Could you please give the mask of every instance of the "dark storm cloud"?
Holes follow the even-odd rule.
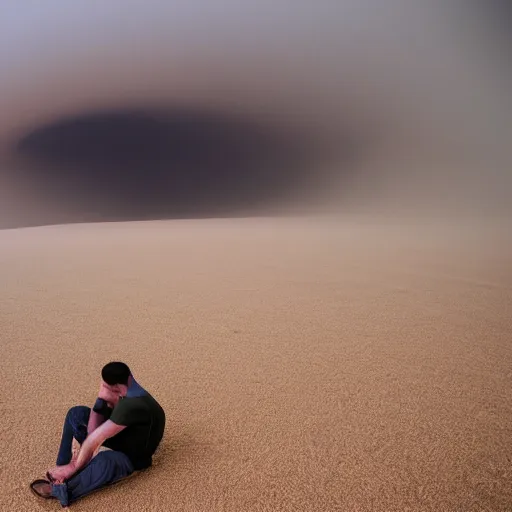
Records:
[[[312,175],[318,162],[319,149],[313,139],[290,131],[285,132],[243,117],[219,112],[182,108],[157,110],[116,110],[97,112],[58,121],[31,131],[16,144],[15,151],[22,159],[28,181],[37,184],[47,197],[73,197],[73,215],[78,220],[87,220],[88,211],[105,220],[118,219],[217,215],[255,212],[312,185]],[[346,157],[354,154],[354,145],[346,138]]]

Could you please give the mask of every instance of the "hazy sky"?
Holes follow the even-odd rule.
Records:
[[[56,122],[104,110],[190,107],[197,110],[214,108],[224,113],[245,113],[251,119],[264,119],[269,125],[309,129],[318,134],[324,126],[331,142],[343,148],[346,133],[372,142],[367,151],[370,163],[377,155],[402,153],[410,158],[445,154],[448,161],[461,154],[460,165],[469,160],[479,167],[492,166],[501,169],[510,162],[509,151],[512,107],[506,31],[500,25],[507,12],[496,2],[393,0],[302,1],[264,0],[257,2],[224,1],[139,1],[49,0],[45,1],[5,1],[0,8],[0,150],[10,156],[17,142],[30,132]],[[4,168],[2,179],[4,189],[17,180]]]

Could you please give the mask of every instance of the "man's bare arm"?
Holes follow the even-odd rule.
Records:
[[[107,420],[90,435],[87,438],[83,444],[75,464],[74,470],[77,472],[87,465],[92,458],[97,449],[108,439],[114,436],[123,430],[125,426],[118,425],[109,420]]]
[[[89,420],[87,427],[87,432],[89,437],[100,425],[101,425],[106,421],[106,417],[98,413],[91,409]]]
[[[111,420],[107,420],[87,437],[81,448],[77,459],[65,466],[58,466],[49,472],[56,483],[61,483],[70,478],[76,473],[85,467],[93,457],[96,451],[106,440],[114,436],[126,428],[125,426],[115,424]]]
[[[90,415],[87,430],[88,435],[90,435],[101,425],[108,419],[109,414],[105,415],[95,411],[96,410],[92,409]],[[102,382],[99,389],[98,398],[104,400],[110,409],[112,409],[118,399],[106,385]]]

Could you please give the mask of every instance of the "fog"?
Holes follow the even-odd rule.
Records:
[[[385,213],[407,216],[422,215],[509,216],[512,185],[510,146],[512,130],[512,80],[508,26],[512,18],[506,2],[453,2],[409,0],[369,1],[261,1],[253,4],[232,1],[116,2],[52,0],[44,3],[4,4],[0,22],[0,227],[16,227],[60,222],[316,212]]]

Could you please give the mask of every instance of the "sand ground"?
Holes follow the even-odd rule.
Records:
[[[60,510],[58,503],[39,501],[28,492],[27,484],[53,465],[63,418],[69,406],[94,402],[100,366],[111,359],[123,359],[167,410],[168,428],[152,469],[129,481],[81,500],[72,510],[118,511],[512,511],[512,237],[507,229],[443,223],[404,226],[393,222],[346,219],[254,219],[250,220],[180,221],[60,226],[0,231],[1,421],[1,476],[0,511]]]

